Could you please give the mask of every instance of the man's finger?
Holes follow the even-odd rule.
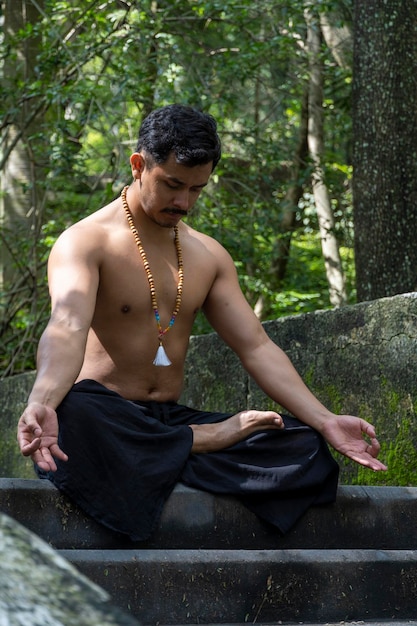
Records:
[[[364,466],[375,471],[385,471],[388,469],[387,466],[366,452],[362,454],[353,453],[348,455],[351,459]]]
[[[372,438],[370,443],[367,448],[367,450],[373,457],[377,457],[380,451],[380,446],[379,442],[376,438]]]
[[[67,461],[69,459],[68,458],[67,454],[62,451],[58,445],[59,444],[53,444],[50,448],[51,455],[56,458],[63,461]]]
[[[25,437],[20,437],[18,441],[19,445],[22,455],[26,457],[31,455],[36,452],[39,448],[41,443],[41,439],[37,438],[29,442]]]
[[[56,471],[57,467],[54,459],[48,447],[41,447],[39,451],[41,455],[40,459],[37,463],[42,469],[46,469],[47,471],[51,470],[52,471]]]

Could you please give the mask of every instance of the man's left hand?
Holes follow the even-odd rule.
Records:
[[[322,434],[328,443],[336,450],[342,454],[358,463],[375,471],[387,470],[387,466],[377,459],[380,449],[380,445],[377,439],[374,427],[370,424],[361,418],[347,415],[339,415],[328,419],[325,423],[321,431]]]

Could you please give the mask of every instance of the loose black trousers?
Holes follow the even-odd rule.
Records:
[[[158,524],[164,504],[177,483],[214,493],[235,496],[261,518],[277,527],[281,533],[287,532],[310,505],[334,502],[336,494],[339,469],[324,440],[316,431],[291,416],[283,416],[285,429],[259,431],[239,443],[220,451],[203,454],[191,454],[193,434],[188,425],[218,422],[228,418],[231,414],[198,411],[172,402],[165,403],[130,401],[93,380],[85,380],[75,384],[58,408],[59,428],[59,444],[69,457],[67,462],[57,462],[58,471],[46,474],[37,468],[39,476],[48,478],[88,514],[107,527],[125,534],[135,541],[147,539]]]

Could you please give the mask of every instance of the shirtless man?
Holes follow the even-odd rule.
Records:
[[[272,400],[286,407],[302,426],[343,454],[374,471],[387,469],[377,458],[380,449],[373,426],[356,416],[337,416],[325,408],[306,387],[285,354],[267,335],[241,292],[232,258],[218,242],[196,231],[181,220],[190,212],[220,158],[220,145],[213,118],[179,104],[156,110],[141,125],[137,150],[130,158],[133,181],[124,193],[108,205],[69,228],[59,238],[50,255],[48,272],[52,309],[50,320],[40,340],[36,381],[18,425],[18,440],[22,454],[32,458],[40,473],[45,472],[52,480],[62,472],[64,479],[55,483],[83,506],[92,496],[74,494],[79,483],[87,483],[96,470],[102,479],[107,469],[95,458],[87,472],[73,479],[74,486],[67,488],[70,474],[79,471],[96,449],[107,459],[124,446],[112,421],[110,449],[104,432],[111,417],[90,427],[86,400],[75,405],[70,402],[76,389],[82,390],[87,381],[95,381],[105,406],[117,401],[117,416],[128,406],[152,408],[149,424],[157,423],[158,436],[167,436],[167,429],[181,432],[178,461],[171,483],[161,487],[165,500],[177,480],[184,480],[181,472],[189,459],[214,458],[256,435],[287,430],[284,417],[273,411],[244,410],[239,413],[178,422],[166,422],[166,413],[180,399],[186,353],[193,322],[200,308],[214,329],[238,356],[248,373]],[[123,472],[133,473],[130,453],[121,451],[119,460],[113,463],[109,476],[126,463]],[[170,365],[153,364],[159,346]],[[167,450],[158,447],[154,454],[164,457],[176,447],[171,442]],[[105,524],[139,538],[112,519]],[[154,418],[159,407],[166,407],[163,421]],[[90,436],[91,440],[77,457],[78,445]],[[90,511],[88,504],[85,509],[102,521],[103,512]],[[144,473],[150,462],[148,457],[140,462]],[[136,483],[128,487],[137,493],[142,487]],[[62,435],[58,440],[57,409]],[[183,263],[183,285],[178,269]],[[173,240],[177,226],[179,244]],[[186,483],[202,487],[191,479]],[[91,483],[97,489],[98,477]]]

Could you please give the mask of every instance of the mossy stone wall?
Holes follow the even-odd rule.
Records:
[[[342,467],[341,482],[358,484],[417,485],[417,292],[332,310],[293,316],[265,323],[266,332],[285,350],[308,385],[324,404],[336,412],[359,415],[375,425],[382,446],[381,459],[389,465],[389,472],[374,473],[338,457]],[[275,406],[246,374],[235,354],[214,334],[191,338],[187,361],[185,384],[181,402],[207,410],[237,411],[246,408],[271,408]],[[2,443],[0,451],[0,476],[19,477],[33,476],[30,462],[19,455],[16,443],[16,423],[32,385],[34,373],[5,379],[0,384],[0,417],[2,425]]]
[[[405,485],[417,485],[417,292],[345,307],[335,310],[321,311],[278,319],[264,324],[267,333],[286,352],[309,387],[326,406],[339,413],[359,415],[375,425],[382,448],[380,458],[389,465],[389,472],[374,473],[336,455],[342,466],[341,479],[343,483]],[[236,357],[215,334],[193,338],[190,345],[186,383],[182,400],[187,404],[200,406],[204,409],[234,411],[243,408],[276,408],[272,402],[246,374]]]
[[[17,445],[16,436],[16,430],[18,418],[24,409],[35,377],[35,372],[28,373],[7,378],[0,381],[0,417],[1,431],[0,438],[1,442],[0,449],[0,477],[10,477],[33,478],[35,477],[31,460],[27,459],[20,455]]]

